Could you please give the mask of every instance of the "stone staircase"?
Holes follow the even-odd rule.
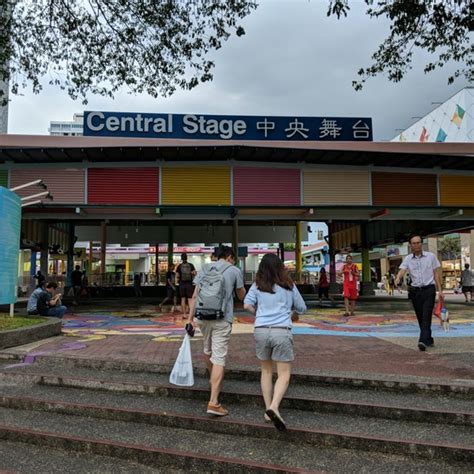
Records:
[[[32,472],[231,472],[471,472],[474,459],[474,385],[469,383],[387,377],[357,378],[348,376],[295,374],[281,409],[289,430],[282,433],[263,420],[264,409],[258,382],[258,372],[246,370],[231,370],[226,374],[221,401],[231,414],[223,418],[209,417],[205,412],[209,389],[205,373],[198,370],[194,388],[182,388],[168,385],[168,369],[152,365],[51,357],[39,357],[35,364],[11,366],[15,361],[3,361],[0,365],[0,471],[25,473]]]

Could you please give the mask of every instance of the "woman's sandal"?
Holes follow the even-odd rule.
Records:
[[[277,430],[281,431],[285,431],[286,430],[286,426],[282,418],[274,411],[270,409],[268,409],[267,411],[266,409],[266,414],[277,429]]]

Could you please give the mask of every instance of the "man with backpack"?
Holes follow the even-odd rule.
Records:
[[[203,351],[207,359],[207,365],[210,376],[211,392],[210,400],[207,407],[207,413],[223,417],[229,413],[219,402],[219,396],[224,376],[224,370],[232,326],[234,310],[233,306],[234,290],[239,300],[243,300],[245,296],[245,291],[242,273],[235,265],[236,257],[232,248],[223,245],[218,252],[218,260],[207,265],[203,271],[196,278],[196,286],[191,304],[189,321],[192,326],[195,316],[199,321],[199,327],[203,336],[204,347]]]
[[[194,289],[193,280],[196,275],[196,271],[194,265],[188,262],[186,253],[182,253],[181,257],[182,263],[178,267],[176,271],[177,277],[177,283],[179,286],[179,292],[181,299],[181,305],[183,313],[183,317],[186,318],[188,307],[189,309],[189,300],[193,297]]]

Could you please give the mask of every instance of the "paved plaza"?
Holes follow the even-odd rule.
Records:
[[[295,371],[307,373],[331,373],[362,376],[425,377],[443,378],[474,382],[474,304],[468,305],[456,300],[450,304],[450,329],[446,332],[434,317],[433,324],[435,347],[422,354],[417,349],[418,327],[414,314],[408,302],[401,298],[376,298],[360,302],[355,316],[345,317],[339,302],[333,307],[321,307],[315,302],[309,302],[310,309],[294,327],[296,359],[294,365]],[[63,321],[63,335],[24,346],[3,350],[3,356],[20,355],[23,363],[32,364],[38,356],[123,361],[171,366],[175,359],[184,333],[185,321],[180,313],[159,312],[156,304],[115,300],[98,305],[92,302],[74,308],[74,312],[66,315]],[[258,368],[258,363],[254,351],[253,318],[237,308],[231,341],[228,363],[229,368]],[[201,336],[198,330],[192,341],[193,360],[196,367],[204,367],[204,360],[201,354]]]

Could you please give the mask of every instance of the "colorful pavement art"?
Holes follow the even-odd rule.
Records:
[[[160,313],[155,305],[144,305],[139,307],[122,308],[119,310],[89,309],[66,315],[63,321],[63,333],[72,336],[80,336],[79,342],[102,339],[111,335],[149,335],[156,341],[167,341],[181,338],[184,333],[185,321],[180,313]],[[418,337],[419,331],[417,322],[412,310],[382,310],[376,311],[368,308],[357,311],[355,316],[344,317],[340,308],[315,308],[308,311],[293,328],[294,335],[330,335],[360,337],[374,336],[389,337]],[[448,333],[440,326],[437,319],[433,317],[433,331],[435,337],[465,337],[474,336],[474,308],[457,305],[450,313],[451,324]],[[252,333],[254,317],[237,311],[234,321],[233,334]],[[195,336],[200,337],[199,331]]]

